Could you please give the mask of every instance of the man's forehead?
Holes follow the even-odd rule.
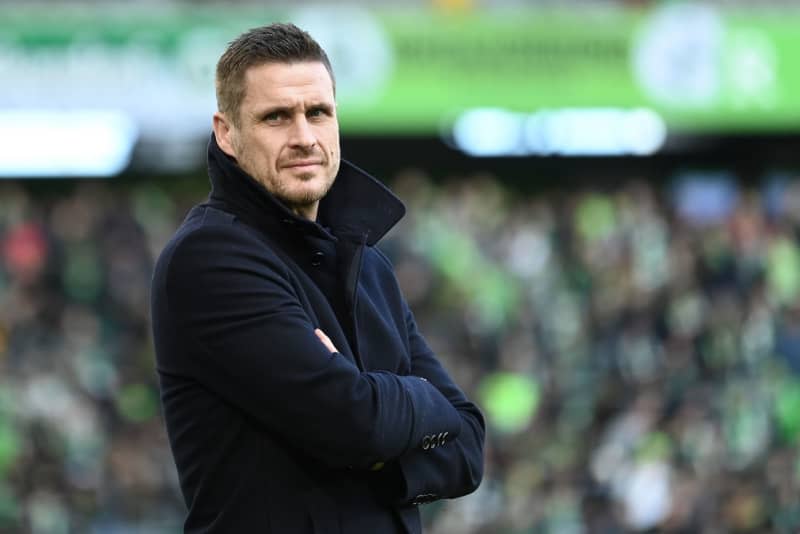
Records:
[[[244,80],[247,88],[266,90],[274,89],[302,89],[333,93],[333,81],[329,72],[323,63],[314,61],[306,62],[268,62],[252,66],[246,70]]]

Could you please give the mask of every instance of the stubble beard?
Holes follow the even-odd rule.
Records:
[[[242,169],[265,189],[288,208],[293,211],[303,211],[312,206],[326,196],[333,184],[340,165],[339,161],[334,162],[335,152],[323,154],[324,163],[320,171],[324,174],[320,179],[325,181],[322,190],[297,192],[290,186],[318,179],[313,172],[302,175],[291,175],[290,171],[282,175],[280,169],[261,169],[254,159],[249,156],[248,151],[241,150],[237,162]],[[330,166],[333,161],[334,165]]]
[[[279,173],[271,177],[264,177],[260,182],[269,192],[293,211],[299,210],[304,211],[318,202],[327,195],[335,179],[335,174],[331,176],[333,170],[325,167],[323,176],[317,176],[313,174],[283,176]],[[296,186],[302,186],[309,181],[323,181],[322,187],[308,190],[303,188],[298,192]]]
[[[272,194],[291,209],[302,209],[310,207],[321,200],[327,195],[334,183],[339,169],[339,162],[334,160],[334,153],[323,154],[324,159],[323,167],[318,171],[323,174],[319,176],[315,173],[305,173],[298,175],[292,175],[290,171],[282,177],[279,170],[274,176],[275,180],[271,182],[273,187]],[[321,189],[301,192],[302,193],[292,192],[292,185],[303,184],[313,180],[323,181]]]

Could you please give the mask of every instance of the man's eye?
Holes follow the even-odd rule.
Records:
[[[272,112],[264,115],[264,120],[270,122],[275,122],[280,120],[284,117],[283,116],[282,112]]]
[[[321,108],[314,108],[310,110],[309,109],[308,116],[311,117],[319,117],[327,115],[327,113],[325,109]]]

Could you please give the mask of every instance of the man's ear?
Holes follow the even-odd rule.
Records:
[[[216,111],[213,116],[213,128],[217,144],[221,148],[223,152],[232,157],[236,158],[232,137],[234,133],[233,131],[235,127],[222,112]]]

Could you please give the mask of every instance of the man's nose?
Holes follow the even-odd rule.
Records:
[[[301,116],[293,122],[290,134],[290,144],[294,146],[308,148],[313,147],[316,143],[316,137],[308,121],[305,116]]]

